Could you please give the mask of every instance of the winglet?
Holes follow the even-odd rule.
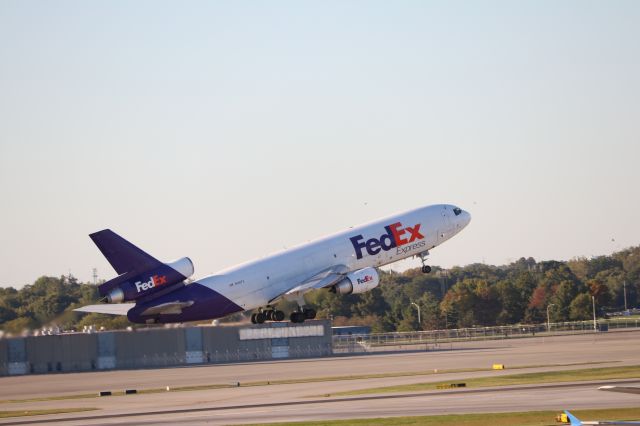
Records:
[[[582,426],[582,422],[568,411],[569,410],[564,410],[565,414],[566,414],[570,421],[570,425],[573,426]]]

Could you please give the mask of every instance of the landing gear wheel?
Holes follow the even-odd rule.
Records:
[[[283,321],[285,318],[285,314],[283,311],[275,310],[273,310],[271,316],[271,320],[276,321]]]
[[[305,308],[303,311],[303,312],[305,319],[307,319],[312,320],[316,318],[316,312],[314,309],[310,308]]]
[[[252,324],[256,324],[256,315],[254,312],[251,316],[251,322]]]
[[[255,315],[255,321],[257,324],[261,324],[265,322],[266,318],[266,316],[264,313],[260,312],[256,314]]]
[[[425,264],[425,262],[430,252],[426,251],[422,252],[415,256],[420,258],[422,265],[422,269],[421,267],[422,273],[426,274],[431,272],[432,268],[429,266]]]
[[[295,311],[291,313],[290,318],[291,322],[294,323],[300,323],[304,322],[305,318],[305,314],[303,312]]]

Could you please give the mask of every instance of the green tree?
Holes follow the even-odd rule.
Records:
[[[3,331],[14,334],[19,334],[24,331],[36,329],[38,326],[37,322],[33,319],[29,317],[19,317],[3,324]]]
[[[567,280],[565,280],[555,287],[555,291],[553,295],[550,299],[550,303],[556,304],[556,307],[551,314],[551,319],[554,321],[569,321],[569,312],[570,304],[579,293],[584,289],[584,285],[579,285],[574,282]]]
[[[597,306],[602,307],[606,307],[610,305],[611,301],[611,294],[607,285],[597,279],[593,279],[589,281],[588,280],[587,284],[589,291],[590,296],[594,296]]]
[[[373,315],[381,315],[389,309],[389,306],[383,296],[382,291],[378,286],[370,291],[364,293],[360,295],[356,303],[353,305],[352,310],[355,315],[363,317]]]
[[[496,286],[496,292],[502,308],[497,317],[497,323],[502,325],[519,323],[523,318],[526,307],[527,300],[523,298],[523,294],[518,288],[515,283],[509,280],[502,280]]]
[[[440,311],[439,303],[436,297],[432,293],[426,292],[417,300],[414,302],[420,307],[421,319],[420,330],[432,330],[441,328],[444,326]]]
[[[569,309],[569,313],[570,319],[576,321],[583,320],[587,320],[590,318],[592,311],[592,303],[591,298],[587,293],[582,293],[577,295],[570,305]]]
[[[18,316],[17,315],[14,310],[5,306],[0,305],[0,327],[2,327],[2,324],[12,320],[16,318]]]

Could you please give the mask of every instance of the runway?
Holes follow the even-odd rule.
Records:
[[[81,413],[5,419],[0,424],[33,424],[55,422],[74,425],[151,424],[233,424],[332,419],[463,413],[624,407],[637,406],[640,401],[637,395],[619,394],[597,391],[604,382],[558,384],[385,394],[327,398],[323,395],[342,391],[403,384],[430,382],[517,373],[638,364],[639,331],[585,335],[467,343],[452,351],[389,354],[227,365],[216,365],[186,368],[13,377],[0,379],[0,400],[65,394],[94,393],[101,390],[145,389],[232,382],[252,382],[282,379],[298,380],[315,378],[320,381],[309,383],[297,383],[106,397],[0,404],[0,410],[20,410],[71,407],[94,407],[100,410]],[[493,363],[504,363],[508,370],[426,374],[435,369],[488,368]],[[328,376],[346,376],[372,373],[391,374],[387,377],[349,380],[328,380]],[[393,374],[421,371],[426,375],[393,376]],[[510,370],[510,366],[538,366],[524,369]],[[600,363],[588,365],[558,366],[573,363]],[[631,386],[640,384],[640,380],[629,380]],[[605,383],[621,383],[625,380],[615,380]]]

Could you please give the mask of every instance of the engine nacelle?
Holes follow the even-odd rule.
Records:
[[[100,293],[105,296],[107,303],[116,303],[129,302],[155,293],[161,290],[178,287],[184,285],[184,280],[194,274],[194,269],[193,264],[187,256],[183,258],[164,264],[141,273],[137,272],[119,276],[100,286]],[[107,291],[103,294],[103,289]]]
[[[379,276],[376,269],[371,267],[368,267],[363,269],[347,274],[344,280],[341,281],[332,287],[331,291],[338,294],[343,294],[343,295],[364,293],[371,290],[379,285]]]

